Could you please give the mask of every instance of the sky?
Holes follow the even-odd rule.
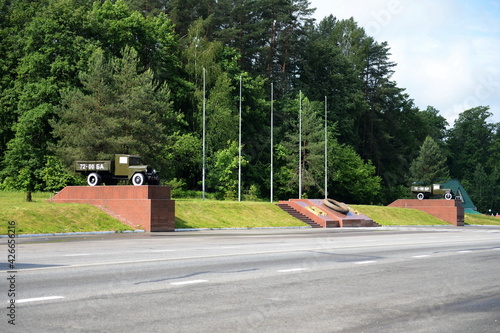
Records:
[[[428,105],[435,107],[451,126],[461,112],[476,106],[489,106],[493,116],[489,118],[490,122],[500,122],[500,0],[309,0],[312,8],[317,8],[314,17],[318,21],[331,14],[339,19],[347,19],[351,17],[371,36],[378,42],[387,41],[392,55],[390,60],[396,63],[395,72],[392,78],[400,88],[405,88],[407,93],[419,109],[426,109]]]

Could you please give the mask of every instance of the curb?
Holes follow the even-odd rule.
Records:
[[[125,231],[118,232],[116,231],[107,231],[85,232],[79,232],[61,233],[57,233],[35,234],[18,234],[14,237],[17,238],[39,237],[63,236],[84,235],[96,235],[111,234],[132,233],[142,233],[146,231],[142,230],[137,230],[129,231],[131,230],[127,230]],[[9,238],[9,236],[7,235],[0,235],[0,238]]]
[[[175,229],[176,232],[180,232],[199,231],[222,230],[247,230],[268,229],[309,229],[312,227],[308,226],[297,226],[293,227],[252,227],[232,228],[185,228]]]

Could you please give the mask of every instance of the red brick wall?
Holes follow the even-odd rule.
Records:
[[[397,207],[418,209],[456,226],[464,226],[464,209],[462,206],[460,201],[456,200],[432,199],[426,199],[422,200],[414,199],[399,199],[389,205],[391,207]]]
[[[170,199],[170,187],[162,186],[68,186],[55,195],[52,199],[52,202],[59,203],[82,203],[94,205],[112,216],[129,225],[137,229],[143,229],[148,232],[153,231],[175,231],[175,201]]]

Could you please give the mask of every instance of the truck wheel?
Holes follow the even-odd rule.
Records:
[[[144,184],[145,180],[144,174],[140,173],[135,173],[132,178],[132,182],[134,186],[140,186]]]
[[[95,173],[90,173],[87,178],[87,182],[89,186],[95,186],[101,184],[101,177],[99,174]]]
[[[447,200],[451,200],[453,196],[452,195],[451,193],[446,193],[444,196],[445,199]]]
[[[418,193],[417,196],[418,201],[419,200],[423,200],[425,196],[424,195],[423,193]]]

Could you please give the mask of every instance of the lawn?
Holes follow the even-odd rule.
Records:
[[[74,232],[115,231],[119,232],[127,230],[133,230],[132,228],[111,217],[99,209],[93,206],[84,204],[58,204],[46,202],[50,197],[50,193],[33,193],[33,202],[25,202],[25,193],[19,192],[0,192],[0,234],[6,234],[8,221],[15,221],[17,234],[63,233]]]
[[[416,209],[380,206],[356,205],[352,205],[351,207],[363,214],[371,218],[376,222],[384,226],[405,225],[450,225],[450,224],[431,215],[422,211]]]
[[[0,192],[0,234],[6,234],[9,221],[15,221],[17,234],[46,234],[76,232],[111,231],[122,232],[132,228],[111,217],[99,209],[90,205],[82,204],[58,204],[47,202],[50,197],[50,193],[33,193],[33,202],[26,202],[24,192]],[[187,199],[176,199],[176,228],[180,229],[189,228],[244,228],[270,227],[302,227],[307,225],[284,212],[273,203],[265,202],[253,202],[247,201],[239,202]],[[352,208],[369,217],[378,223],[385,226],[422,225],[450,225],[430,215],[415,209],[377,206],[357,205],[351,205]],[[464,223],[472,225],[500,225],[500,218],[481,215],[474,215],[466,214]]]
[[[176,228],[244,228],[267,227],[287,227],[306,226],[308,225],[292,217],[288,214],[272,203],[258,202],[235,202],[208,200],[204,201],[198,200],[176,200]]]

